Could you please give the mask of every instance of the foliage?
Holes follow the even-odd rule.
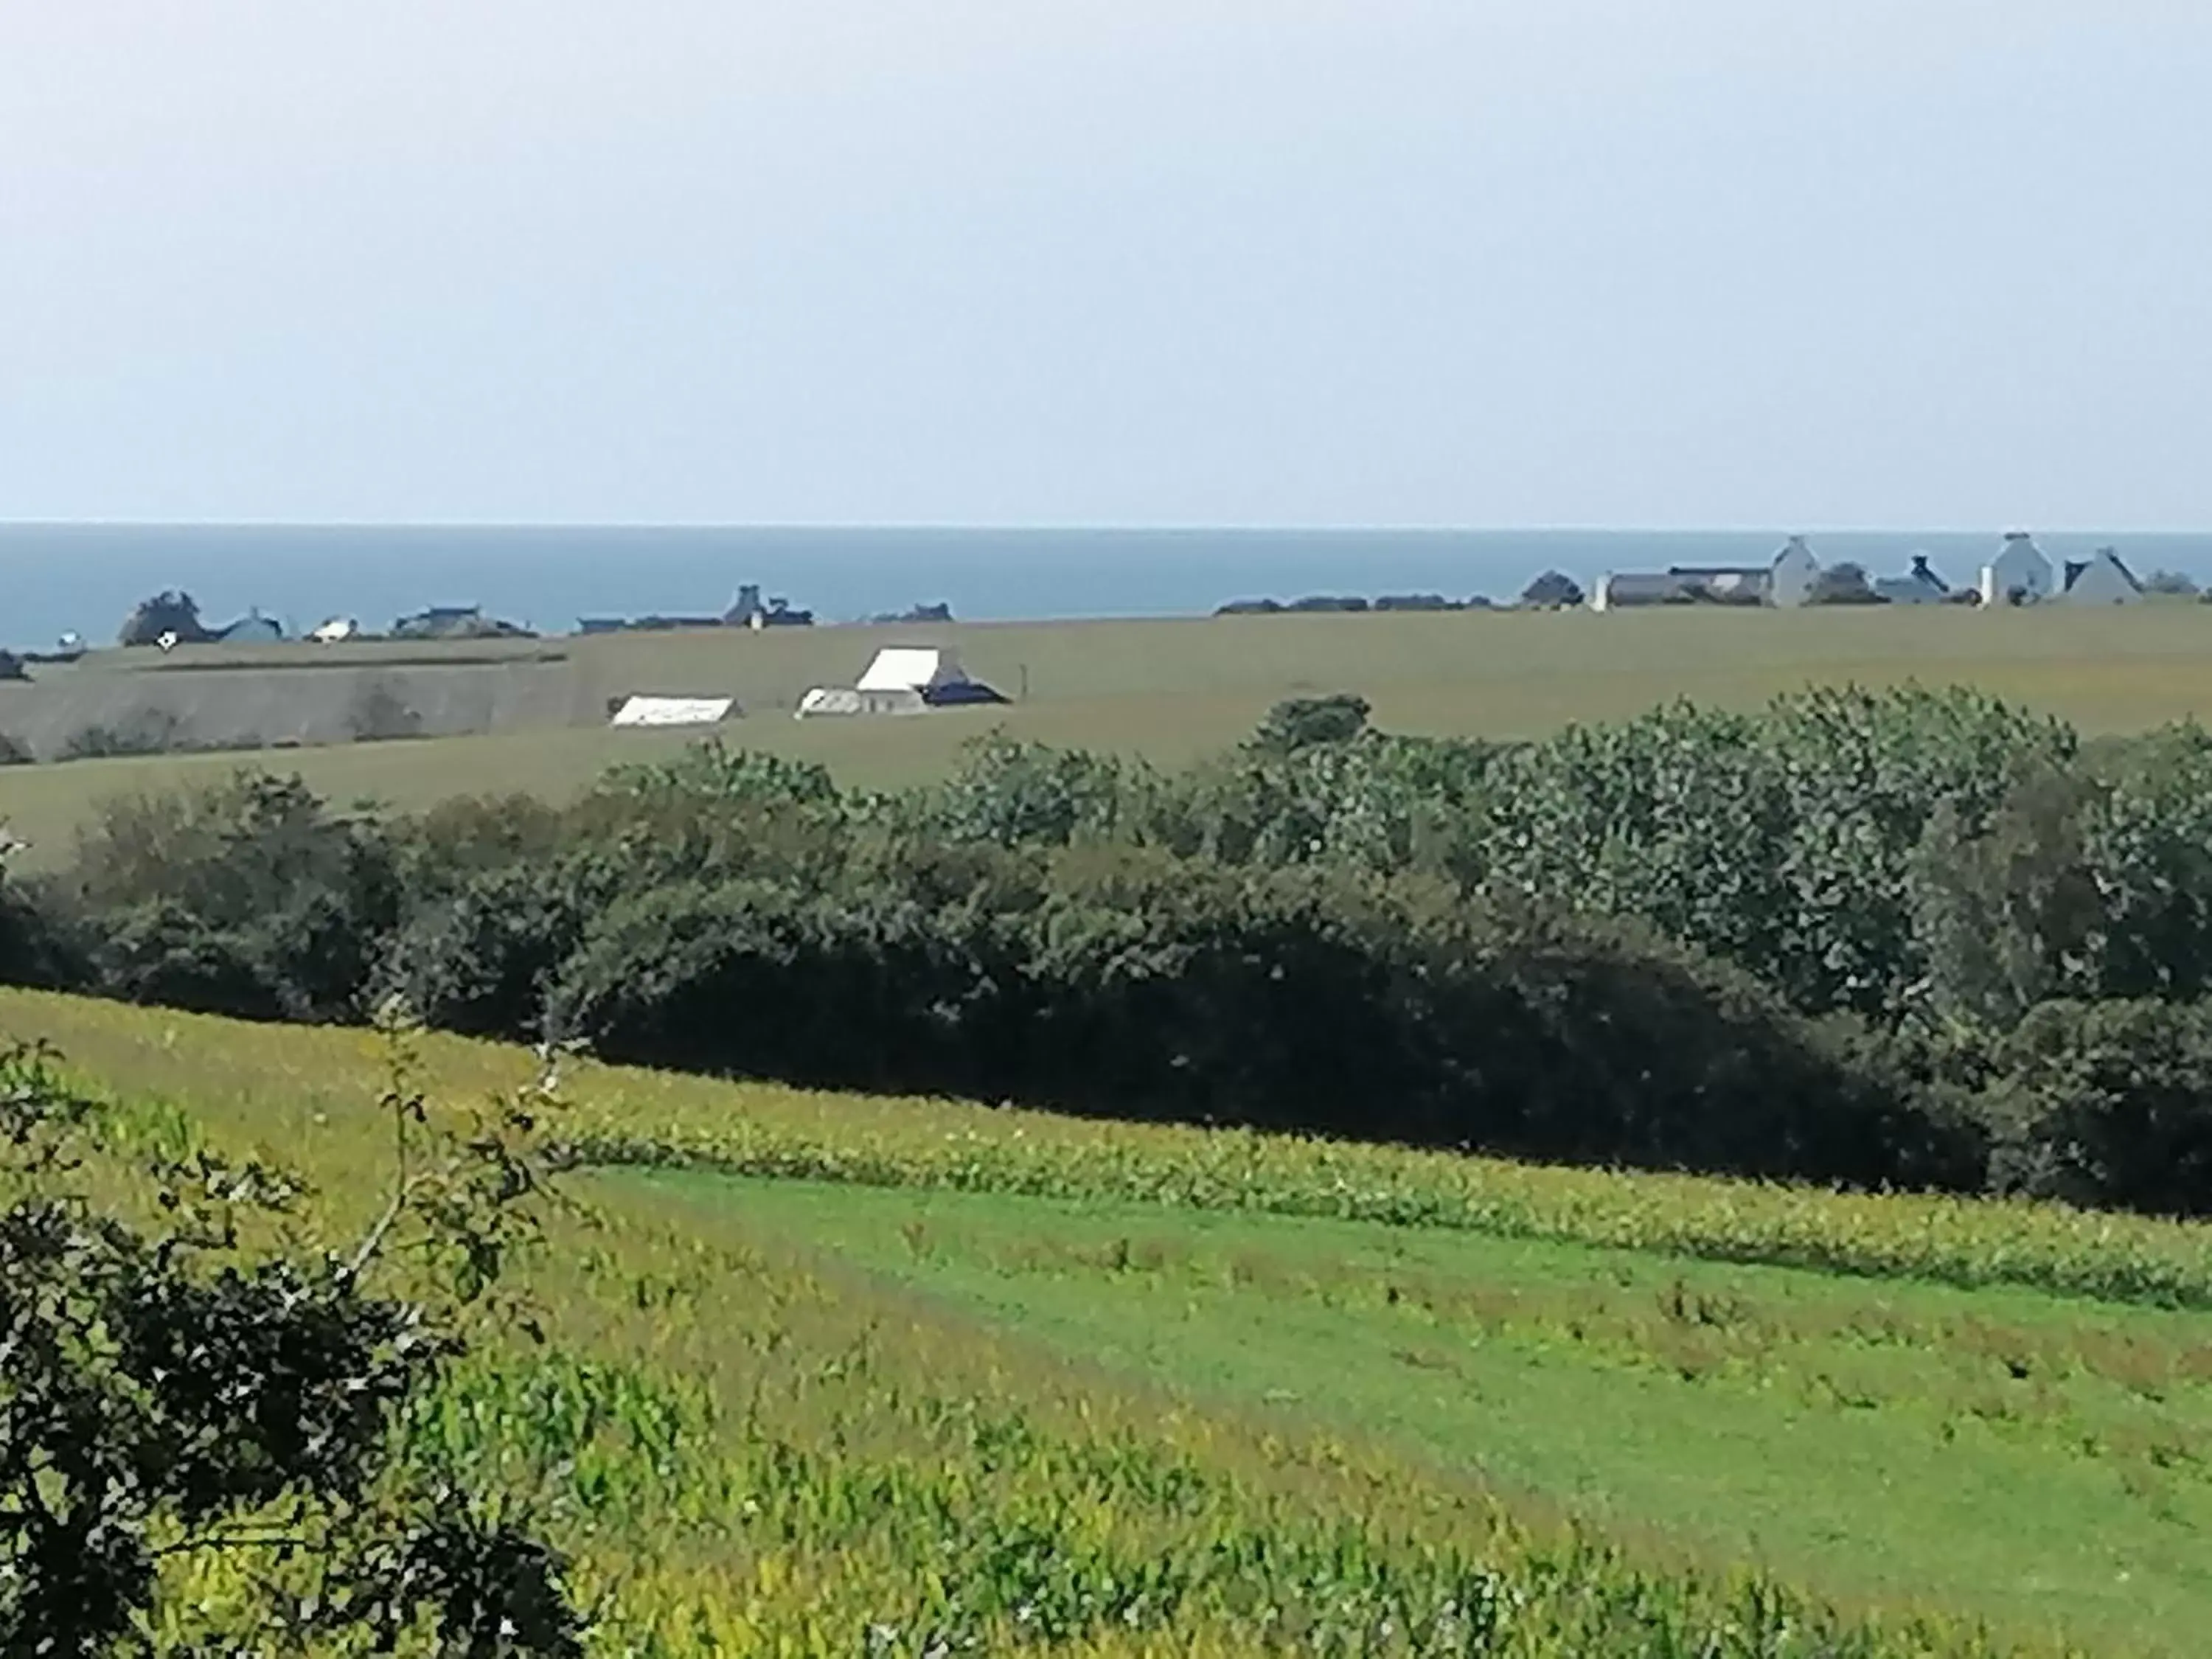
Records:
[[[348,715],[348,726],[355,741],[390,741],[421,737],[423,725],[420,713],[407,704],[384,678],[366,680],[356,691]]]
[[[2143,579],[2142,586],[2147,593],[2165,597],[2191,598],[2197,597],[2200,591],[2198,584],[2185,574],[2160,568],[2152,572]]]
[[[0,1121],[8,1154],[0,1178],[18,1195],[0,1218],[0,1649],[69,1656],[143,1651],[146,1623],[191,1622],[164,1569],[245,1553],[276,1564],[265,1627],[295,1639],[356,1630],[391,1641],[428,1616],[453,1651],[580,1656],[580,1622],[565,1601],[562,1558],[454,1491],[410,1481],[393,1422],[459,1350],[455,1328],[436,1308],[369,1293],[368,1275],[402,1248],[444,1266],[460,1303],[480,1297],[531,1221],[521,1206],[537,1189],[523,1103],[462,1138],[439,1131],[422,1097],[396,1088],[385,1097],[400,1158],[389,1206],[351,1252],[306,1261],[253,1252],[242,1243],[253,1212],[287,1216],[302,1196],[296,1182],[261,1164],[236,1164],[204,1148],[152,1163],[161,1228],[149,1233],[95,1205],[82,1179],[87,1107],[63,1093],[42,1051],[0,1048]],[[316,1588],[293,1594],[295,1564]]]
[[[1387,736],[1366,730],[1364,701],[1346,696],[1282,704],[1248,743],[1181,774],[990,734],[942,785],[881,797],[842,791],[821,768],[708,743],[665,763],[619,768],[575,804],[456,803],[414,820],[334,814],[296,782],[244,775],[208,793],[115,804],[81,848],[46,938],[85,941],[37,974],[139,1000],[267,1018],[353,1018],[391,990],[451,1029],[495,1036],[577,1031],[627,1058],[842,1086],[940,1091],[1139,1117],[1182,1116],[1560,1157],[1957,1188],[1987,1179],[2008,1030],[2045,1001],[2212,996],[2212,738],[2188,726],[2085,752],[2069,728],[1968,690],[1801,692],[1752,715],[1679,705],[1512,747]]]
[[[1521,595],[1521,603],[1526,606],[1543,608],[1571,608],[1583,604],[1585,595],[1583,587],[1571,577],[1557,570],[1547,570],[1531,580]]]
[[[2117,1203],[2148,1212],[2194,1217],[2212,1216],[2212,1005],[2116,1000],[2094,1003],[2049,1002],[2032,1010],[2004,1042],[1990,1116],[2001,1127],[1996,1173],[2003,1186],[2034,1194],[2083,1202]]]
[[[5,732],[0,732],[0,767],[33,763],[36,757],[23,741]]]
[[[117,725],[96,723],[73,732],[64,742],[58,757],[64,761],[162,754],[188,746],[179,721],[174,714],[161,710],[145,710],[133,715]]]
[[[126,620],[118,633],[118,643],[125,647],[153,646],[171,635],[180,643],[204,643],[215,637],[202,622],[198,607],[188,592],[167,589],[139,603]]]
[[[1324,696],[1287,699],[1275,705],[1252,738],[1253,745],[1265,753],[1286,754],[1316,744],[1349,742],[1365,731],[1372,708],[1366,699],[1352,693],[1340,692]]]
[[[1863,565],[1845,561],[1822,568],[1816,576],[1805,602],[1816,605],[1860,605],[1884,604]]]
[[[330,811],[297,781],[244,772],[199,793],[127,798],[116,801],[81,842],[69,884],[70,899],[97,939],[93,948],[105,986],[125,998],[264,1018],[329,1019],[356,1014],[370,967],[397,920],[398,899],[388,848],[368,823]]]

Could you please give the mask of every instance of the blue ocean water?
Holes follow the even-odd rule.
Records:
[[[1231,599],[1331,592],[1514,596],[1539,572],[1556,567],[1585,582],[1608,570],[1756,562],[1781,545],[1782,531],[978,529],[104,526],[0,525],[0,644],[43,647],[68,630],[105,641],[139,599],[167,587],[191,592],[210,622],[224,622],[255,608],[297,629],[347,615],[376,629],[430,605],[473,605],[548,632],[566,631],[587,615],[718,614],[746,581],[834,623],[943,600],[963,620],[1201,615]],[[1878,574],[1900,569],[1920,550],[1955,584],[1966,582],[2001,537],[1989,532],[1849,532],[1811,538],[1823,561],[1856,560]],[[2072,531],[2037,536],[2054,560],[2113,544],[2139,574],[2163,568],[2212,577],[2212,533],[2114,535]]]

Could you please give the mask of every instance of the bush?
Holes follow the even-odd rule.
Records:
[[[1991,1183],[2002,1190],[2183,1217],[2212,1217],[2212,1003],[2115,1000],[2100,1002],[2055,1001],[2035,1007],[1996,1054],[2000,1075],[1987,1091],[1984,1109],[1996,1138]]]
[[[1366,699],[1355,694],[1341,692],[1322,697],[1288,699],[1274,705],[1252,739],[1252,746],[1264,753],[1286,754],[1318,744],[1348,743],[1365,731],[1372,708]]]
[[[1578,606],[1584,602],[1584,590],[1573,579],[1557,570],[1548,570],[1530,581],[1521,595],[1521,603],[1527,607],[1559,609]]]
[[[112,804],[81,842],[69,887],[70,901],[96,939],[94,950],[108,990],[120,996],[251,1018],[336,1020],[355,1014],[383,938],[397,924],[398,899],[390,849],[372,824],[333,815],[299,780],[246,771],[199,793],[128,799]]]
[[[79,730],[64,741],[59,757],[64,761],[163,754],[185,746],[178,717],[165,711],[143,711],[117,725],[95,724]]]
[[[421,714],[405,703],[385,679],[367,680],[359,687],[349,709],[348,729],[354,740],[363,742],[388,741],[416,738],[423,734]]]
[[[118,643],[127,648],[155,646],[166,635],[173,635],[181,643],[204,643],[215,637],[202,623],[198,606],[189,593],[171,589],[151,597],[137,605],[118,632]]]
[[[1050,867],[981,848],[976,879],[963,895],[921,891],[885,878],[865,890],[814,896],[760,882],[655,887],[595,915],[560,979],[556,1025],[588,1037],[608,1057],[836,1086],[947,1092],[1122,1117],[1215,1122],[1583,1159],[1851,1180],[1972,1183],[1981,1151],[1922,1117],[1890,1074],[1856,1066],[1848,1047],[1797,1018],[1745,976],[1634,933],[1529,910],[1510,917],[1464,905],[1442,888],[1319,870],[1257,873],[1157,854],[1064,854]]]
[[[397,1086],[385,1097],[401,1151],[391,1206],[353,1251],[299,1261],[246,1250],[236,1223],[258,1210],[264,1223],[291,1208],[298,1183],[260,1164],[234,1164],[204,1149],[153,1165],[160,1229],[149,1232],[95,1206],[80,1176],[89,1106],[61,1092],[42,1054],[0,1044],[0,1176],[20,1198],[0,1212],[0,1301],[8,1357],[0,1473],[0,1651],[91,1656],[148,1650],[149,1629],[176,1651],[240,1651],[225,1615],[251,1624],[252,1648],[295,1650],[353,1637],[381,1650],[433,1622],[452,1652],[580,1656],[584,1622],[568,1601],[562,1557],[410,1455],[393,1430],[462,1348],[454,1315],[496,1275],[501,1255],[529,1238],[539,1160],[520,1129],[529,1096],[493,1128],[451,1133],[421,1098]],[[382,1260],[403,1249],[431,1270],[417,1279],[440,1286],[429,1305],[370,1294],[364,1282]],[[160,1571],[162,1557],[187,1550],[229,1570],[244,1593],[205,1600]],[[480,1267],[451,1273],[435,1264],[465,1257]]]
[[[247,774],[211,792],[116,803],[81,846],[69,879],[0,912],[0,972],[253,1017],[340,1020],[396,992],[436,1024],[490,1036],[578,1031],[617,1058],[842,1086],[1008,1098],[1101,1115],[1225,1121],[1561,1158],[1949,1188],[1981,1178],[2134,1204],[2152,1182],[2114,1153],[2045,1155],[2050,1087],[2051,1060],[2005,1056],[2023,1017],[2062,998],[2191,1000],[2212,994],[2212,737],[2187,726],[2082,753],[2069,729],[1968,691],[1808,691],[1752,716],[1680,707],[1516,746],[1385,737],[1349,694],[1279,704],[1252,740],[1186,773],[988,736],[942,786],[884,796],[845,792],[820,768],[705,744],[668,763],[618,769],[574,805],[463,800],[386,826],[333,814],[297,783]]]

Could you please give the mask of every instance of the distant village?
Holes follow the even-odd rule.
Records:
[[[322,644],[381,640],[416,642],[522,640],[540,637],[532,627],[487,614],[480,606],[437,605],[398,618],[380,634],[353,617],[337,617],[295,632],[258,607],[228,623],[210,623],[189,592],[168,589],[138,604],[119,629],[115,641],[121,647],[170,649],[186,645],[268,645],[295,641]],[[647,615],[635,617],[592,617],[580,619],[575,632],[582,635],[738,629],[756,630],[815,625],[815,613],[776,596],[764,598],[759,584],[743,584],[730,607],[719,615]],[[92,647],[82,635],[70,632],[50,651],[0,654],[0,678],[26,665],[72,661]],[[955,621],[951,605],[938,601],[861,619],[873,624],[945,623]]]
[[[2110,606],[2137,604],[2148,598],[2205,598],[2189,577],[2161,571],[2140,578],[2110,546],[2083,559],[2055,562],[2023,531],[2005,535],[1967,580],[1954,584],[1935,568],[1929,554],[1913,554],[1904,570],[1877,574],[1848,560],[1826,564],[1806,537],[1792,535],[1769,560],[1744,565],[1675,565],[1662,570],[1607,572],[1588,586],[1558,569],[1539,574],[1514,600],[1425,593],[1237,599],[1218,606],[1217,616],[1374,612],[1587,609],[1598,612],[1662,606],[1802,607],[1810,605]],[[356,641],[437,641],[518,640],[538,637],[534,629],[488,614],[479,606],[436,605],[397,619],[380,635],[352,617],[335,617],[296,634],[257,608],[225,624],[207,623],[190,594],[173,589],[138,605],[117,635],[122,647],[170,649],[180,645],[280,643],[292,639],[325,645]],[[574,630],[583,635],[726,629],[760,630],[815,625],[816,615],[748,582],[722,613],[582,617]],[[71,633],[47,653],[0,653],[0,678],[20,677],[25,665],[72,660],[89,648],[83,637]],[[874,624],[951,623],[951,606],[939,602],[861,619]]]
[[[1587,586],[1559,570],[1547,571],[1530,582],[1516,601],[1498,601],[1480,595],[1459,600],[1432,593],[1365,597],[1316,595],[1291,600],[1243,599],[1218,606],[1217,616],[1357,611],[1435,611],[1506,609],[1552,611],[1585,608],[1599,612],[1660,606],[1801,607],[1809,605],[1946,605],[2006,607],[2051,604],[2094,607],[2131,605],[2153,597],[2203,598],[2191,578],[2166,571],[2140,579],[2112,547],[2100,549],[2086,559],[2054,563],[2025,532],[2004,536],[1968,582],[1954,586],[1934,568],[1929,554],[1914,553],[1903,571],[1878,575],[1851,561],[1824,564],[1806,537],[1793,536],[1766,562],[1738,566],[1674,565],[1663,570],[1607,572]]]

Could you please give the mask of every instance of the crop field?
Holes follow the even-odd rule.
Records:
[[[212,730],[227,724],[274,743],[294,720],[310,740],[258,755],[259,763],[297,771],[330,799],[416,807],[458,793],[525,792],[557,799],[581,790],[612,761],[667,753],[682,737],[606,730],[607,700],[635,693],[737,696],[748,714],[729,734],[747,746],[823,761],[848,782],[888,787],[940,775],[966,739],[1000,724],[1022,738],[1184,763],[1235,742],[1279,698],[1343,690],[1366,695],[1386,730],[1444,735],[1536,736],[1572,722],[1625,717],[1682,696],[1721,708],[1751,708],[1807,684],[1966,684],[2069,720],[2087,734],[2126,732],[2212,711],[2212,606],[2158,604],[2116,611],[1972,613],[1954,610],[1659,611],[1601,617],[1584,612],[1346,615],[906,628],[831,628],[602,637],[501,646],[188,648],[165,659],[102,653],[27,687],[0,685],[0,731],[30,735],[44,754],[85,724],[120,722],[143,705]],[[0,769],[0,816],[32,845],[31,863],[55,860],[101,799],[228,771],[240,754],[104,758]],[[1012,707],[875,720],[795,722],[787,716],[809,686],[849,682],[884,643],[949,644],[973,673],[1019,700]],[[369,684],[438,718],[407,741],[331,741]]]
[[[483,1342],[410,1426],[473,1484],[526,1499],[574,1559],[606,1654],[1367,1654],[1839,1656],[2201,1653],[2212,1596],[2212,1228],[2036,1206],[1565,1170],[1188,1129],[1094,1123],[939,1102],[838,1097],[583,1064],[563,1084],[575,1200],[526,1272],[549,1342]],[[300,1168],[319,1188],[306,1225],[341,1234],[379,1203],[380,1039],[364,1031],[263,1027],[9,991],[0,994],[0,1037],[50,1038],[127,1136],[194,1137]],[[424,1037],[419,1060],[439,1096],[462,1101],[522,1082],[533,1061],[512,1048]],[[180,1561],[199,1601],[248,1607],[250,1580]]]

